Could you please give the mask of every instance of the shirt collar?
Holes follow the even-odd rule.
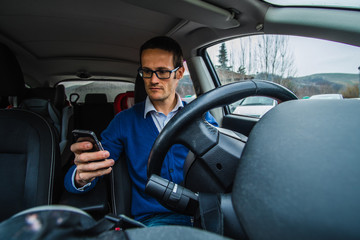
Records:
[[[147,96],[145,102],[144,119],[145,119],[148,113],[151,112],[158,112],[155,108],[151,101],[150,102],[149,96]],[[176,92],[177,103],[171,112],[177,111],[182,108],[184,107],[183,103],[179,95]]]

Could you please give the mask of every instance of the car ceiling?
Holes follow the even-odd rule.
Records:
[[[259,0],[210,0],[206,1],[196,0],[105,0],[101,1],[91,0],[54,0],[50,1],[42,0],[31,1],[21,0],[0,0],[0,42],[6,44],[15,52],[24,73],[25,81],[31,86],[53,86],[59,81],[66,79],[79,79],[80,74],[95,79],[112,79],[134,81],[139,63],[138,51],[141,44],[150,38],[159,35],[171,36],[183,46],[185,60],[197,55],[196,48],[215,43],[226,38],[238,36],[244,34],[262,32],[268,29],[267,33],[300,33],[304,35],[319,34],[319,29],[315,27],[309,30],[308,26],[315,22],[302,22],[307,12],[301,13],[300,8],[295,8],[288,12],[281,8],[274,8],[269,4]],[[340,31],[341,36],[352,38],[354,42],[359,41],[359,26],[355,20],[353,29]],[[334,17],[333,13],[325,12],[324,16],[336,22],[338,27],[340,20],[346,25],[349,21],[341,15]],[[293,11],[300,12],[290,25],[285,22],[294,15]],[[319,20],[320,27],[327,24]]]
[[[202,44],[207,43],[222,37],[231,28],[245,27],[239,22],[241,17],[238,10],[231,11],[225,10],[230,6],[237,6],[239,1],[211,1],[214,3],[198,1],[159,0],[155,1],[132,1],[106,0],[102,1],[88,0],[69,1],[65,0],[54,0],[50,1],[42,0],[33,1],[17,0],[0,0],[0,41],[9,46],[16,54],[19,60],[28,84],[34,86],[54,85],[57,81],[69,78],[77,78],[80,72],[85,72],[96,78],[121,77],[125,80],[132,81],[135,77],[138,66],[138,50],[142,43],[152,37],[159,35],[168,35],[178,40],[183,47],[185,56],[190,57],[191,50]],[[229,19],[223,12],[236,12],[233,19]],[[254,8],[252,3],[247,3],[248,8]],[[192,12],[186,10],[190,5],[193,10]],[[262,15],[258,13],[258,18]]]

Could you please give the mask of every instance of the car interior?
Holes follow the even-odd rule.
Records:
[[[29,209],[41,206],[57,206],[66,213],[71,206],[88,218],[100,221],[107,216],[116,216],[126,239],[360,239],[360,136],[358,132],[360,120],[360,63],[357,59],[360,53],[360,4],[356,1],[345,1],[219,0],[162,0],[48,1],[0,0],[0,206],[0,239],[3,232],[1,225],[6,226],[16,217],[29,214]],[[164,128],[154,143],[148,159],[146,193],[155,198],[165,207],[175,212],[192,216],[195,227],[173,226],[145,227],[126,219],[131,219],[131,183],[124,154],[117,160],[110,175],[100,178],[95,188],[85,194],[73,194],[66,191],[63,183],[66,172],[73,165],[74,155],[69,149],[74,140],[72,133],[74,129],[92,130],[101,141],[101,133],[117,114],[145,100],[147,96],[142,78],[138,75],[140,46],[147,40],[156,36],[170,36],[182,46],[187,72],[176,90],[184,101],[189,102]],[[184,182],[179,185],[161,177],[161,170],[167,151],[175,144],[182,144],[190,150],[184,165]],[[260,116],[242,114],[239,107],[241,100],[255,96],[267,97],[277,103]],[[324,40],[350,50],[336,50],[324,61],[317,60],[325,54],[311,55],[315,48],[321,48],[328,43],[308,44],[304,49],[299,43]],[[269,57],[254,49],[266,49],[262,52],[276,51],[269,39],[277,35],[279,51],[271,64],[262,64]],[[297,56],[303,56],[308,69],[316,69],[310,74],[293,70],[292,65],[301,58]],[[311,99],[311,95],[338,94],[342,99]],[[203,119],[206,112],[210,112],[219,124],[216,128]],[[334,72],[324,72],[322,65],[333,68]],[[298,50],[302,55],[292,56]],[[339,70],[343,66],[352,70]],[[274,69],[284,70],[281,74]]]

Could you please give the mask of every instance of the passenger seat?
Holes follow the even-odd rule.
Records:
[[[71,132],[74,127],[73,111],[73,107],[69,105],[66,99],[65,90],[63,85],[59,85],[55,88],[49,87],[35,88],[27,89],[23,98],[20,102],[19,108],[26,109],[38,113],[47,119],[47,121],[55,127],[57,136],[59,140],[59,144],[62,162],[62,166],[66,165],[72,157],[70,146],[72,142],[72,136]]]
[[[18,108],[25,109],[38,113],[47,119],[47,121],[51,123],[56,129],[57,136],[60,141],[61,137],[61,109],[56,108],[54,103],[55,97],[55,88],[47,87],[41,88],[34,88],[26,89],[24,96],[18,96],[18,100],[19,104]]]
[[[1,71],[1,78],[6,80],[10,78],[14,80],[10,82],[5,80],[3,88],[8,90],[1,95],[2,99],[8,98],[9,108],[14,108],[25,109],[38,114],[45,118],[50,125],[55,130],[54,133],[58,141],[62,160],[62,165],[63,167],[70,157],[70,151],[68,142],[71,140],[71,136],[67,133],[73,128],[71,109],[67,104],[65,92],[64,88],[59,87],[55,88],[50,87],[32,88],[25,88],[25,84],[23,74],[19,64],[15,56],[8,47],[4,45],[0,45],[0,62],[2,66]]]
[[[2,207],[0,211],[0,222],[18,212],[28,208],[43,205],[47,205],[58,203],[59,196],[63,189],[60,174],[59,143],[55,136],[55,130],[40,114],[27,110],[15,108],[11,109],[0,109],[0,188],[4,197],[0,198],[0,204]],[[23,95],[25,91],[24,79],[18,62],[11,50],[4,45],[0,43],[0,83],[3,78],[5,81],[1,83],[0,96],[3,99],[13,96]]]

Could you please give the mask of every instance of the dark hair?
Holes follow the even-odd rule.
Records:
[[[173,54],[173,64],[175,68],[178,67],[182,67],[183,65],[183,57],[182,50],[179,44],[173,39],[169,37],[165,36],[159,36],[151,39],[147,41],[141,46],[140,51],[140,64],[141,62],[141,56],[143,51],[147,49],[161,49],[169,52]]]

